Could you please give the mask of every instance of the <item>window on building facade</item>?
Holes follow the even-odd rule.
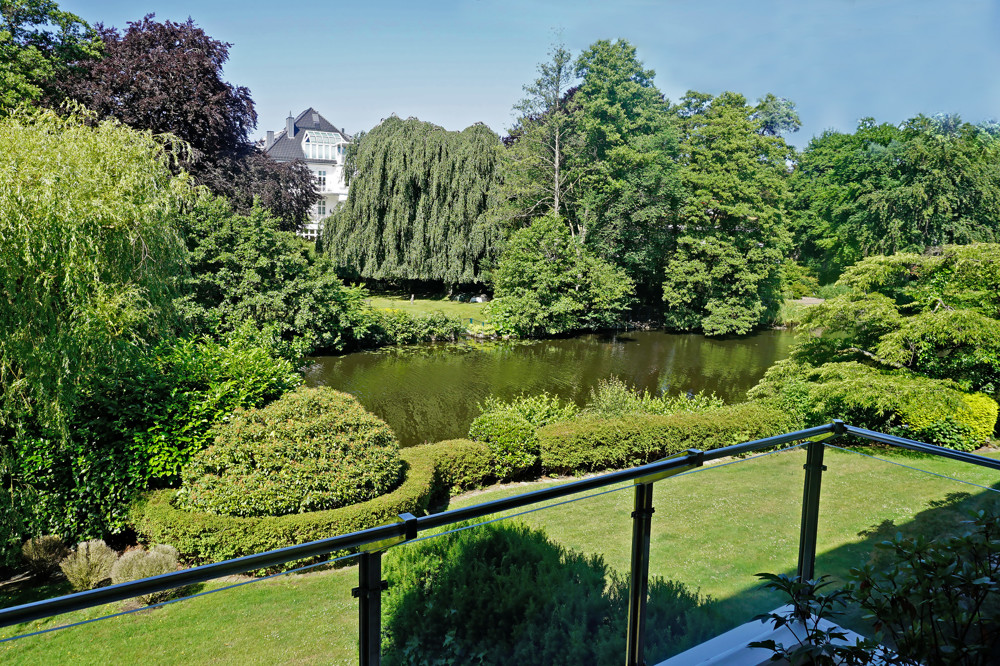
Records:
[[[317,215],[321,217],[326,215],[326,200],[321,198],[317,204]]]
[[[303,139],[303,151],[307,159],[328,160],[334,160],[339,155],[343,155],[343,144],[345,140],[341,134],[332,132],[309,131]]]
[[[326,184],[326,170],[321,170],[316,172],[316,176],[315,177],[317,185],[321,188],[325,188]]]

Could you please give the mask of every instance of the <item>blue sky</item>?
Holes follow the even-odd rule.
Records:
[[[625,38],[635,45],[646,67],[656,70],[656,85],[673,101],[690,89],[713,93],[734,89],[753,101],[769,92],[794,100],[804,124],[801,132],[788,138],[799,147],[826,128],[852,131],[861,116],[896,123],[918,114],[957,113],[971,122],[1000,117],[1000,0],[620,0],[616,2],[521,0],[370,1],[301,0],[288,4],[250,0],[62,0],[59,6],[91,22],[120,27],[151,12],[159,19],[186,20],[189,16],[210,35],[233,44],[224,77],[232,83],[250,87],[260,120],[255,136],[284,127],[285,116],[311,106],[349,133],[369,129],[391,114],[413,116],[456,130],[481,120],[500,134],[512,124],[512,108],[558,35],[575,54],[599,39]]]

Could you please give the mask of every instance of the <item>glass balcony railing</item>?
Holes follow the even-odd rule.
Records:
[[[62,659],[86,641],[104,645],[107,659],[120,655],[123,641],[164,630],[162,644],[187,661],[221,660],[220,642],[238,656],[258,642],[261,659],[373,664],[412,663],[432,657],[475,664],[485,650],[502,651],[506,663],[550,663],[545,654],[575,655],[576,663],[658,663],[785,603],[777,594],[761,590],[758,571],[844,580],[849,569],[879,556],[873,545],[899,531],[932,534],[954,530],[966,510],[998,507],[999,460],[875,433],[837,423],[707,452],[693,451],[637,468],[538,485],[525,494],[515,485],[452,501],[443,511],[422,516],[402,515],[397,522],[367,530],[131,582],[0,609],[0,659],[11,662]],[[100,620],[130,612],[107,604],[172,590],[170,631],[154,621]],[[231,578],[248,573],[289,567],[293,561],[328,570],[322,576],[295,578],[301,568],[263,578]],[[861,617],[846,617],[845,626],[866,633]],[[289,615],[297,621],[277,624],[272,619]]]

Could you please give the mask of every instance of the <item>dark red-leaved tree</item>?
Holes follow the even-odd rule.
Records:
[[[113,117],[134,128],[177,136],[190,147],[190,152],[179,156],[179,164],[214,193],[230,198],[239,212],[251,207],[255,196],[282,220],[286,228],[294,229],[305,220],[310,207],[318,198],[308,170],[303,164],[280,164],[272,160],[250,142],[249,133],[256,127],[257,117],[249,89],[226,82],[221,75],[231,45],[211,38],[189,18],[185,23],[157,22],[152,14],[129,24],[124,32],[98,24],[96,28],[105,46],[104,58],[83,63],[76,73],[61,80],[64,93],[105,117]]]

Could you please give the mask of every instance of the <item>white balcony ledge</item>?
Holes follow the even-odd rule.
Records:
[[[761,648],[749,648],[748,643],[770,639],[788,646],[796,645],[797,641],[787,625],[775,630],[770,621],[750,621],[658,664],[657,666],[758,666],[775,663],[771,661],[772,651]],[[841,628],[828,620],[820,620],[819,627],[825,630],[835,628],[843,632],[847,638],[844,643],[853,645],[855,641],[864,638],[857,633]],[[785,613],[791,610],[790,604],[772,612]],[[797,625],[796,633],[800,636],[804,635],[804,629]]]

